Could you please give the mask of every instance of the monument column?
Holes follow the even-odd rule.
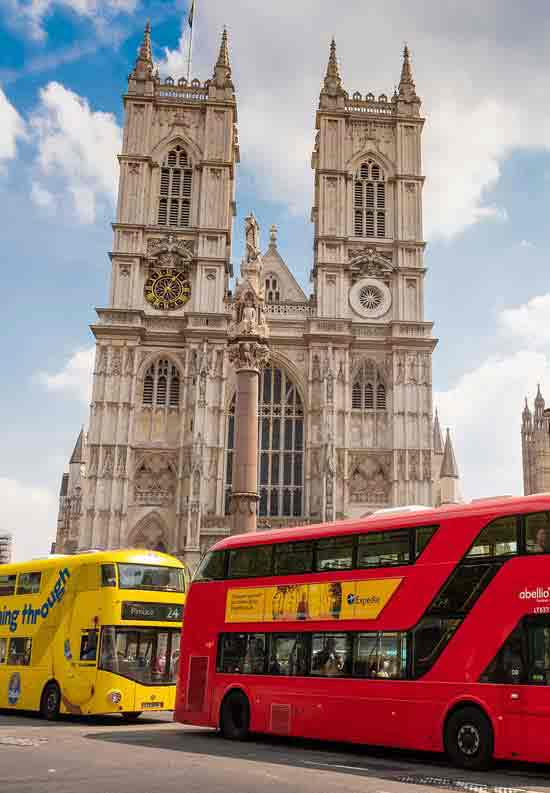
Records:
[[[241,278],[237,283],[233,307],[233,316],[229,331],[228,356],[236,371],[235,432],[231,509],[233,534],[257,531],[258,478],[258,395],[260,370],[270,358],[267,340],[269,334],[264,311],[264,294],[261,285],[261,263],[259,243],[259,227],[255,218],[252,214],[245,219],[246,255],[241,267]]]

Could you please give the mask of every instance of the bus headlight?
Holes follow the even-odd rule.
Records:
[[[121,702],[122,698],[122,693],[118,690],[113,690],[108,693],[107,698],[108,700],[114,704],[118,704]]]

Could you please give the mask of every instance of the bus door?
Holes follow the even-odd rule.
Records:
[[[524,725],[524,754],[527,759],[545,757],[545,761],[550,759],[550,615],[528,617],[525,621],[527,648],[527,669],[525,683],[519,692],[521,708]]]

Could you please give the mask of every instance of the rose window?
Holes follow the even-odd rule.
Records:
[[[364,310],[371,311],[378,309],[383,301],[383,295],[381,291],[377,286],[368,284],[361,289],[359,295],[359,301]]]

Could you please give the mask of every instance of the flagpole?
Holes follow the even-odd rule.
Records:
[[[196,0],[191,0],[191,8],[188,17],[188,21],[190,28],[190,33],[188,54],[187,69],[187,80],[189,84],[191,77],[192,53],[193,39],[193,34],[195,18],[196,8]]]

